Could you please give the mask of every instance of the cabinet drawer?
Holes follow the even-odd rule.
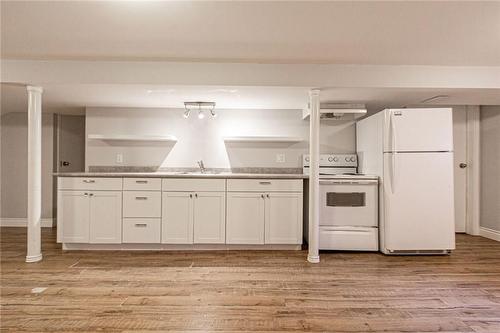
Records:
[[[160,243],[160,227],[161,223],[159,218],[123,218],[123,243]]]
[[[162,179],[162,191],[187,191],[192,192],[201,191],[225,191],[226,183],[226,179],[198,179],[200,178],[192,179]]]
[[[126,217],[161,217],[161,192],[141,191],[123,191],[123,216]]]
[[[272,191],[279,192],[302,192],[303,188],[303,181],[300,179],[227,179],[227,191],[236,192],[250,192],[248,191],[268,192]]]
[[[149,191],[161,191],[161,179],[157,178],[124,178],[123,183],[123,190]]]
[[[112,190],[116,191],[122,190],[122,178],[112,178],[90,177],[58,177],[58,189],[61,190]]]

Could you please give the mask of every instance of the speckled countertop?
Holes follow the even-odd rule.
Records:
[[[70,172],[64,173],[54,173],[53,176],[64,177],[113,177],[136,178],[150,177],[151,178],[212,178],[225,179],[229,178],[240,179],[298,179],[304,179],[309,177],[307,175],[296,173],[291,174],[275,173],[237,173],[223,172],[217,173],[209,172],[205,173],[193,172],[117,172]]]

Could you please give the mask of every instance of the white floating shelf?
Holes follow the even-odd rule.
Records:
[[[300,137],[280,136],[235,136],[231,137],[224,137],[224,141],[227,142],[273,142],[294,143],[304,141],[304,139]]]
[[[159,136],[137,135],[109,135],[93,134],[89,134],[88,137],[89,140],[117,141],[139,141],[162,142],[177,142],[177,137],[169,135],[165,136]]]

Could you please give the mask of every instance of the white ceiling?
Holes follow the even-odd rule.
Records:
[[[266,2],[262,1],[236,2],[92,1],[1,1],[1,50],[3,58],[56,59],[180,60],[191,61],[278,63],[380,64],[395,65],[470,65],[500,66],[500,2],[472,1],[463,2],[431,1],[410,2],[406,1],[388,2],[370,1],[366,2],[344,1]]]
[[[75,113],[82,113],[85,107],[97,106],[104,107],[146,107],[183,108],[183,101],[213,101],[217,103],[217,108],[232,109],[301,109],[307,104],[309,88],[285,87],[235,87],[189,86],[113,85],[48,85],[44,87],[43,99],[43,108],[45,112]],[[379,88],[341,88],[322,90],[321,97],[322,102],[342,102],[365,103],[369,109],[373,111],[388,107],[399,107],[417,105],[425,99],[438,95],[446,95],[450,97],[433,100],[431,104],[458,105],[500,105],[500,95],[497,89],[427,89]],[[1,104],[2,112],[25,112],[27,108],[27,95],[25,87],[1,84]]]

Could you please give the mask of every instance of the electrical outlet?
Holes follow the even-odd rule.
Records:
[[[123,154],[119,153],[116,155],[116,163],[123,163]]]
[[[279,163],[284,163],[285,161],[285,154],[281,153],[282,154],[277,154],[276,157],[276,162]]]

